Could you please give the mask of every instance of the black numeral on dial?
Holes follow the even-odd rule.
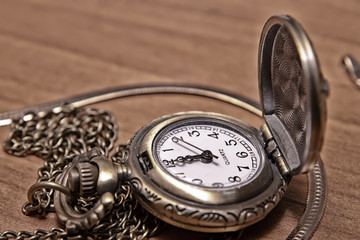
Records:
[[[246,158],[248,155],[248,153],[244,152],[237,152],[236,155],[237,157],[242,158]]]
[[[224,184],[222,183],[215,182],[217,183],[213,183],[212,186],[216,188],[219,188],[224,187]]]
[[[174,151],[174,149],[170,148],[172,149],[164,149],[162,150],[163,152]]]
[[[191,132],[188,132],[189,136],[191,137],[196,136],[194,137],[199,137],[200,136],[200,132],[199,132],[195,130]]]
[[[219,139],[218,134],[219,136],[219,133],[213,132],[212,134],[208,134],[207,136],[212,137],[216,139]]]
[[[237,166],[238,170],[241,171],[244,169],[249,170],[249,167],[247,166]]]
[[[204,182],[200,179],[193,179],[192,182],[196,184],[201,184]]]
[[[232,183],[237,182],[241,182],[241,178],[238,176],[233,176],[235,177],[230,177],[229,176],[228,181]]]
[[[225,141],[226,146],[236,146],[237,144],[238,143],[234,140],[228,140],[230,141]]]

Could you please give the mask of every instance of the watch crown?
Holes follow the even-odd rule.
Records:
[[[94,165],[89,162],[79,162],[76,166],[76,167],[70,170],[69,175],[69,181],[70,189],[75,193],[81,196],[85,197],[93,195],[96,193],[96,189],[98,176],[98,168]]]

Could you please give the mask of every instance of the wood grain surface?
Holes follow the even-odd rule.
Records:
[[[360,2],[355,0],[253,1],[226,1],[124,0],[88,1],[2,0],[0,4],[0,111],[17,109],[81,93],[112,87],[143,83],[187,83],[204,85],[239,93],[258,101],[257,52],[261,30],[266,20],[272,15],[289,14],[296,18],[306,30],[314,45],[324,74],[330,85],[330,96],[328,100],[328,118],[325,142],[322,153],[327,172],[328,186],[327,211],[313,239],[360,239],[360,169],[360,92],[349,80],[339,61],[344,54],[349,53],[360,59]],[[213,111],[239,118],[258,127],[262,121],[241,110],[215,101],[189,96],[157,96],[153,95],[106,102],[94,106],[112,111],[117,117],[120,128],[118,143],[125,143],[141,126],[158,117],[171,113],[190,110]],[[36,169],[42,165],[42,161],[35,157],[17,158],[6,154],[0,150],[0,232],[10,229],[32,231],[37,228],[48,229],[59,225],[53,213],[44,218],[22,216],[21,207],[26,200],[27,189],[36,181]],[[307,175],[295,176],[282,202],[265,220],[246,229],[242,239],[285,239],[296,224],[305,208],[307,188]],[[205,239],[209,236],[171,227],[153,239]],[[6,139],[10,127],[1,127],[0,140]]]

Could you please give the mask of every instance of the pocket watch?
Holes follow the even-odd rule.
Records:
[[[326,99],[328,92],[327,82],[322,76],[316,56],[311,43],[302,27],[289,16],[271,17],[265,25],[261,35],[259,50],[259,85],[264,123],[260,130],[238,119],[217,113],[193,111],[176,113],[158,118],[141,128],[128,142],[123,152],[121,162],[109,162],[99,149],[95,148],[70,160],[60,158],[55,164],[47,162],[48,167],[52,168],[54,176],[46,176],[49,181],[40,181],[32,186],[28,193],[30,205],[24,205],[25,209],[41,212],[41,209],[31,205],[35,192],[39,189],[51,189],[45,200],[35,194],[40,205],[44,204],[51,209],[55,208],[58,218],[67,228],[62,232],[55,229],[51,234],[62,236],[75,236],[101,229],[104,225],[100,224],[110,210],[119,204],[117,192],[123,185],[130,186],[136,199],[147,212],[169,224],[189,230],[212,233],[237,231],[262,220],[281,200],[293,175],[309,172],[319,158],[324,135],[326,116]],[[171,92],[192,94],[211,97],[246,108],[251,111],[258,112],[253,104],[242,105],[240,98],[214,91],[194,87],[166,86],[161,85],[100,92],[95,96],[75,97],[70,105],[75,107],[103,100],[127,96],[154,93]],[[91,133],[89,140],[91,144],[99,142],[110,150],[116,138],[116,126],[111,116],[99,111],[104,119],[108,119],[106,129],[102,132],[100,124],[92,124],[89,119],[90,114],[93,120],[100,118],[90,110],[81,113],[86,128],[100,130],[102,134],[98,136]],[[80,152],[88,148],[80,133],[72,138],[80,138],[76,143],[79,149],[54,150],[54,157],[61,153]],[[12,152],[17,155],[22,155],[29,147],[28,143],[22,150],[18,138],[22,134],[16,129],[10,134],[17,139],[11,140],[7,144],[20,149],[20,153]],[[76,206],[79,197],[98,200],[90,209]],[[37,115],[45,117],[42,121],[24,129],[47,128],[47,113],[39,111]],[[48,140],[56,145],[64,144],[71,147],[74,139],[63,140],[57,139]],[[40,156],[49,155],[36,140],[34,152]],[[54,114],[62,108],[53,108],[54,102],[47,105],[35,106],[35,110],[50,108]],[[143,220],[136,219],[132,230],[125,231],[136,231]],[[0,126],[12,122],[0,115]],[[72,120],[59,115],[57,120],[61,123]],[[76,122],[66,130],[74,131],[78,123]],[[35,115],[24,115],[23,120],[30,119]],[[34,138],[44,136],[44,132],[35,134]],[[51,131],[55,131],[57,124],[51,124]],[[125,214],[131,214],[134,209],[130,207]],[[112,217],[116,218],[123,213],[116,212]],[[53,206],[50,197],[54,191]],[[43,233],[37,230],[34,236]],[[58,136],[55,132],[51,132],[51,136]],[[146,229],[143,238],[148,234]],[[113,224],[109,220],[108,227]],[[70,112],[70,116],[77,114]]]
[[[85,214],[79,214],[71,206],[69,199],[66,195],[56,192],[54,201],[59,220],[75,232],[92,227],[112,206],[115,191],[121,183],[128,182],[133,189],[135,196],[143,208],[166,223],[185,229],[204,232],[226,232],[238,230],[262,220],[280,201],[292,176],[309,171],[319,157],[324,135],[326,112],[325,100],[328,93],[327,83],[323,78],[311,43],[302,27],[289,16],[271,17],[265,25],[261,35],[259,50],[259,83],[263,115],[265,123],[259,130],[240,120],[216,113],[200,112],[181,112],[159,118],[141,128],[127,144],[123,163],[116,165],[106,160],[96,149],[82,155],[74,162],[74,167],[69,167],[58,182],[70,187],[73,191],[94,192],[101,196],[95,207]]]

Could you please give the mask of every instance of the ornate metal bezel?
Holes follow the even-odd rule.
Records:
[[[253,224],[262,219],[278,204],[286,189],[286,184],[281,177],[275,165],[270,163],[263,149],[263,143],[258,130],[238,120],[220,114],[197,112],[187,112],[170,115],[156,120],[139,130],[129,144],[129,157],[125,162],[129,170],[128,176],[130,176],[129,182],[134,189],[137,197],[143,207],[157,217],[173,225],[190,230],[208,232],[215,232],[234,231]],[[170,124],[179,121],[198,117],[230,122],[249,134],[253,144],[258,146],[263,163],[261,171],[252,182],[239,188],[233,187],[221,189],[201,188],[191,184],[182,182],[165,172],[158,164],[152,153],[152,145],[157,133]],[[239,191],[243,191],[242,194],[247,196],[239,200]],[[258,190],[250,192],[250,188]]]

